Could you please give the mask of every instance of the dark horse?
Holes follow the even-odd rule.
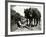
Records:
[[[25,16],[25,17],[27,20],[27,26],[29,26],[28,20],[30,23],[32,20],[32,11],[30,9],[26,9],[24,10]]]
[[[34,8],[32,9],[33,11],[32,15],[34,16],[32,16],[34,19],[34,25],[35,23],[35,19],[36,21],[36,27],[39,22],[39,26],[40,24],[41,18],[41,14],[38,9]]]
[[[24,10],[25,16],[27,19],[27,23],[29,18],[29,23],[30,21],[29,25],[27,24],[29,27],[30,25],[30,24],[34,18],[34,26],[38,26],[37,25],[39,21],[39,25],[40,23],[41,15],[39,11],[35,8],[28,8],[30,9],[26,9]],[[36,23],[36,24],[35,25],[35,23]],[[32,26],[32,25],[31,24],[31,26]]]

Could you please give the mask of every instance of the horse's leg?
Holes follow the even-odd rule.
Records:
[[[38,19],[36,19],[36,27],[38,23]]]
[[[35,21],[35,25],[36,27],[38,23],[38,19],[36,17]]]
[[[30,27],[31,20],[32,19],[28,19],[28,24]]]
[[[34,27],[35,25],[36,21],[35,23],[35,17],[34,20]]]
[[[38,17],[37,19],[37,25],[38,23]]]
[[[29,27],[29,23],[30,19],[28,19],[28,25]]]
[[[35,20],[35,24],[37,27],[38,20],[37,22],[37,17]]]
[[[39,19],[39,26],[40,24],[40,17]]]
[[[36,26],[34,25],[35,23],[35,19],[33,18],[32,20],[31,27],[32,27]]]
[[[33,25],[37,26],[37,19],[35,17],[35,24]]]
[[[33,19],[28,19],[27,24],[29,26],[31,26],[31,24],[30,24],[32,20]]]
[[[27,27],[28,25],[28,18],[27,20]]]

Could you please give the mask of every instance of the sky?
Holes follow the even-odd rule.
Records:
[[[33,6],[29,6],[23,5],[25,6],[19,5],[15,6],[14,6],[11,8],[20,14],[20,15],[25,16],[24,11],[24,9],[31,8],[29,7],[34,8],[38,8],[36,9],[40,10],[40,7]]]

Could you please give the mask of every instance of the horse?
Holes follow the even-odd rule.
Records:
[[[29,19],[29,22],[30,22],[29,25],[29,27],[31,22],[33,21],[34,18],[34,27],[35,25],[37,26],[39,20],[39,24],[40,24],[41,16],[40,12],[36,8],[29,8],[29,9],[26,9],[24,10],[25,16],[28,19]],[[31,25],[31,26],[33,26]],[[28,21],[28,20],[27,20]],[[35,24],[36,23],[36,24]]]
[[[16,10],[11,9],[11,32],[12,30],[12,26],[17,25],[15,26],[16,28],[19,27],[20,29],[20,25],[19,22],[21,19],[21,18],[20,14],[15,11]]]
[[[40,12],[37,8],[31,8],[33,9],[29,8],[29,12],[31,16],[32,13],[32,19],[34,19],[34,26],[37,26],[38,22],[40,26],[41,15]],[[31,11],[32,11],[32,12],[31,13]],[[35,25],[35,23],[36,23],[36,24]]]
[[[27,26],[29,26],[28,21],[29,17],[30,19],[29,13],[29,9],[24,9],[25,17],[27,20]]]

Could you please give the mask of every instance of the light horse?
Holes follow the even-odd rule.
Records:
[[[11,9],[11,23],[12,27],[15,23],[16,26],[16,23],[19,28],[24,27],[26,27],[27,23],[27,19],[26,18],[22,16],[18,13],[15,11]]]

